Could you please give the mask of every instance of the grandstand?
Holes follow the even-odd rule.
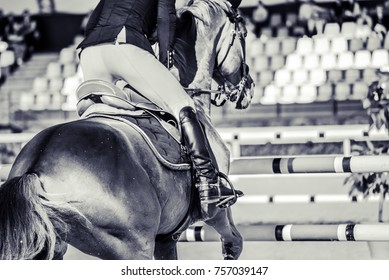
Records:
[[[366,96],[370,84],[379,78],[374,70],[389,65],[389,34],[381,35],[374,31],[374,26],[360,25],[356,19],[341,21],[336,18],[327,18],[320,31],[317,27],[313,33],[308,31],[307,22],[302,19],[301,11],[306,2],[272,1],[262,1],[267,12],[267,18],[261,22],[255,22],[254,14],[258,8],[254,1],[244,2],[241,11],[246,19],[250,34],[247,39],[247,58],[256,86],[252,104],[243,114],[234,108],[234,104],[228,104],[222,108],[213,108],[213,121],[218,127],[242,126],[322,125],[331,124],[341,125],[350,123],[367,124],[369,119],[362,107],[362,101]],[[37,13],[31,17],[38,23],[41,40],[34,45],[36,49],[30,60],[19,64],[15,50],[4,40],[0,45],[0,62],[2,71],[0,92],[1,108],[1,125],[32,131],[40,129],[54,123],[76,118],[75,107],[76,103],[75,90],[82,81],[82,74],[78,65],[76,47],[82,38],[81,21],[86,14],[78,15],[58,13],[51,15]],[[367,7],[370,17],[377,23],[377,9],[381,1],[357,1],[361,7]],[[48,27],[61,22],[67,26],[67,34],[62,34],[61,40],[53,42],[53,37],[58,37],[58,31]],[[335,11],[335,1],[314,1],[318,6],[326,11]],[[388,8],[386,6],[381,21],[384,25],[387,21]]]

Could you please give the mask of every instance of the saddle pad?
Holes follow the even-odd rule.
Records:
[[[151,141],[161,156],[170,162],[174,164],[178,164],[189,163],[189,159],[182,145],[180,144],[168,133],[157,119],[151,116],[134,117],[128,116],[119,116],[126,120],[131,122],[136,125],[144,131]]]
[[[187,170],[191,169],[189,163],[190,163],[188,155],[186,154],[184,146],[179,143],[162,125],[158,119],[151,115],[129,116],[131,115],[113,115],[92,113],[84,118],[100,117],[117,120],[127,124],[139,132],[145,139],[147,143],[154,152],[159,160],[166,166],[172,169]]]

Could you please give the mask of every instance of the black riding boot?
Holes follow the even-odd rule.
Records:
[[[236,192],[223,186],[221,189],[220,182],[217,170],[215,168],[212,163],[210,154],[207,148],[207,142],[205,135],[197,117],[196,113],[192,107],[185,107],[180,111],[179,118],[182,132],[185,144],[189,151],[196,173],[196,182],[195,186],[199,190],[201,203],[207,204],[219,202],[218,206],[223,207],[227,206],[223,203],[233,200],[236,200],[236,196],[244,195],[240,192]]]

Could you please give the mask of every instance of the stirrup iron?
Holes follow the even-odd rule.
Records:
[[[218,207],[223,208],[227,208],[231,206],[236,203],[237,199],[243,195],[238,195],[232,183],[229,179],[228,176],[221,172],[218,172],[218,177],[225,180],[230,187],[233,193],[233,195],[226,197],[221,197],[219,201],[216,205]]]

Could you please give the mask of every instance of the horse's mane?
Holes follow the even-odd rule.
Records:
[[[224,0],[195,0],[187,6],[185,6],[178,10],[178,14],[179,16],[189,11],[192,15],[203,23],[203,25],[198,25],[198,31],[204,33],[204,27],[210,27],[215,18],[218,18],[224,14],[225,10],[226,4]]]
[[[194,0],[187,6],[183,7],[177,11],[178,18],[177,23],[175,49],[175,64],[180,73],[180,81],[183,86],[186,87],[192,82],[198,69],[196,60],[195,47],[198,35],[205,36],[210,32],[209,26],[210,27],[216,18],[223,17],[227,7],[224,0]]]

